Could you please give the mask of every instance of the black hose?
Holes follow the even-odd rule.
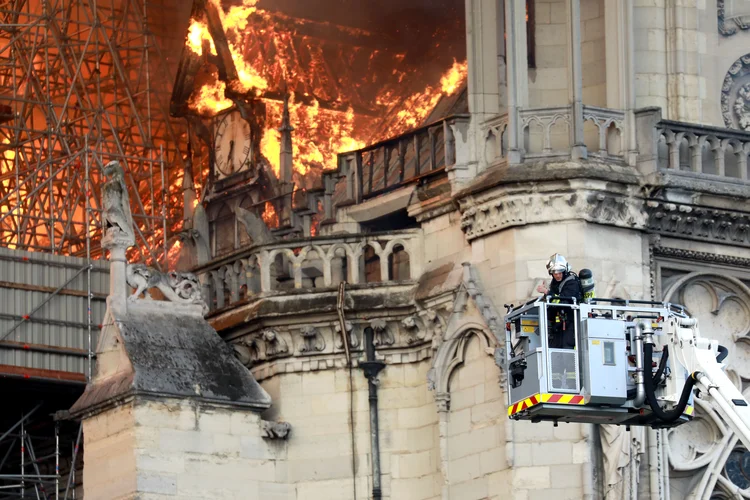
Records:
[[[659,383],[664,372],[666,368],[666,363],[668,359],[669,353],[667,344],[662,349],[662,355],[659,366],[656,373],[654,374],[653,379],[654,385]]]
[[[719,344],[718,349],[718,354],[716,358],[717,363],[721,363],[728,355],[728,349],[725,347]]]
[[[652,411],[659,419],[665,423],[670,423],[675,421],[680,418],[687,406],[698,372],[691,375],[685,384],[679,401],[676,407],[670,411],[665,411],[660,407],[655,395],[654,380],[651,376],[644,376],[644,382],[647,401]],[[643,348],[644,352],[644,365],[652,363],[653,349],[653,344],[645,343]]]

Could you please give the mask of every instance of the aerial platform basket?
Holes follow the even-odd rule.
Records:
[[[547,297],[541,297],[516,307],[511,306],[505,318],[506,336],[506,367],[508,375],[508,417],[518,420],[635,425],[648,425],[658,428],[675,426],[690,420],[693,412],[692,392],[677,417],[666,421],[655,414],[645,397],[645,389],[650,386],[654,396],[664,410],[674,412],[690,374],[676,359],[670,359],[661,342],[666,340],[662,330],[671,318],[687,318],[683,307],[667,303],[610,299],[593,299],[585,303],[563,298],[554,303]],[[550,343],[560,334],[563,323],[575,344],[574,348],[553,348]],[[644,360],[644,336],[654,348],[650,360]],[[651,377],[651,384],[644,384],[645,377]]]

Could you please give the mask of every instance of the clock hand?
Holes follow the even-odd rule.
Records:
[[[227,159],[227,164],[230,168],[230,172],[234,172],[233,160],[232,162],[233,158],[234,140],[230,140],[230,145],[228,154]]]

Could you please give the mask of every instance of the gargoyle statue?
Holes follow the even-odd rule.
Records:
[[[286,422],[275,422],[262,420],[262,437],[270,439],[287,439],[291,431],[291,425]]]
[[[190,304],[200,304],[206,307],[201,295],[201,284],[193,273],[184,273],[172,271],[166,274],[142,264],[128,264],[127,269],[127,284],[136,290],[127,300],[136,301],[143,293],[146,299],[151,299],[149,288],[158,288],[167,299],[174,302]]]
[[[103,234],[125,238],[133,244],[135,240],[132,217],[131,213],[127,188],[124,178],[124,172],[118,161],[111,161],[104,166],[103,173],[109,179],[102,185],[102,193],[103,209],[102,224]]]

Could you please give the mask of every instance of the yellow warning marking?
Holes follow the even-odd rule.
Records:
[[[600,343],[600,341],[598,340],[592,340],[592,345],[599,345]]]
[[[522,326],[522,332],[525,333],[535,333],[536,331],[536,327],[532,326]]]

